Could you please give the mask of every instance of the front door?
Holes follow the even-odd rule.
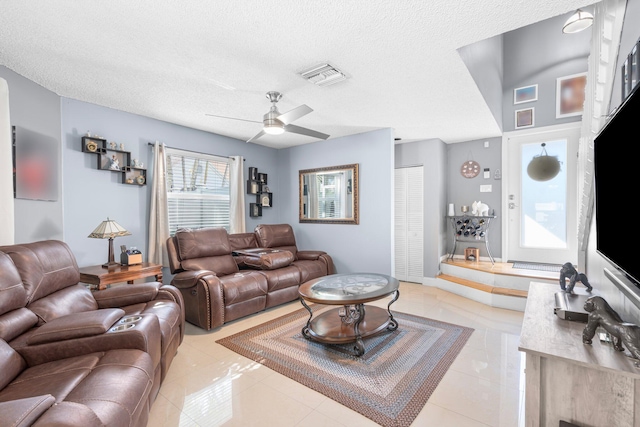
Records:
[[[506,133],[503,139],[503,168],[506,181],[504,185],[505,206],[503,224],[506,253],[507,260],[560,264],[567,262],[577,263],[578,258],[577,231],[578,218],[577,211],[577,159],[580,122],[570,124]],[[558,159],[561,168],[555,177],[549,179],[538,177],[534,180],[535,172],[527,170],[532,160],[544,154]]]

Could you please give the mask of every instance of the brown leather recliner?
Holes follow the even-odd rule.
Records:
[[[13,411],[40,395],[39,408],[45,407],[39,420],[48,420],[45,424],[54,424],[55,419],[66,420],[62,425],[145,425],[149,410],[184,335],[184,307],[181,294],[175,287],[154,282],[116,287],[93,293],[79,282],[79,273],[75,258],[66,244],[59,241],[43,241],[33,243],[0,247],[0,372],[0,411]],[[48,394],[56,404],[47,410]]]
[[[298,298],[298,288],[303,282],[335,272],[330,255],[320,251],[298,251],[292,229],[288,224],[257,226],[255,233],[228,234],[224,228],[211,228],[195,230],[181,229],[166,241],[169,256],[171,273],[175,275],[171,283],[183,293],[187,321],[206,330],[212,329],[231,321]]]

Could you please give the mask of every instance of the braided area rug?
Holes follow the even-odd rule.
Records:
[[[383,426],[406,427],[415,419],[472,333],[474,329],[412,315],[391,311],[400,327],[394,332],[385,331],[364,339],[365,353],[360,357],[353,356],[353,344],[335,345],[325,345],[304,338],[300,331],[309,317],[308,311],[303,308],[289,314],[217,341],[220,344],[239,354],[264,365],[356,411]],[[331,307],[313,305],[314,315]]]

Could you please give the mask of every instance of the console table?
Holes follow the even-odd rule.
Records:
[[[631,427],[640,425],[640,368],[635,366],[634,359],[627,357],[628,351],[622,352],[614,350],[611,344],[599,342],[597,333],[592,345],[582,344],[582,332],[586,323],[563,320],[554,315],[555,293],[560,290],[558,285],[532,282],[529,289],[520,340],[519,350],[526,354],[525,417],[527,427],[557,427],[561,421],[583,426]]]
[[[133,285],[134,280],[150,277],[154,277],[156,281],[161,282],[163,274],[161,265],[146,262],[136,265],[126,266],[120,264],[108,269],[98,265],[79,268],[80,274],[80,282],[92,285],[94,289],[99,290],[106,289],[109,284],[126,282]]]
[[[487,253],[493,265],[495,263],[489,247],[489,227],[492,219],[496,218],[496,216],[487,216],[455,215],[446,217],[450,219],[452,228],[453,242],[453,248],[448,259],[453,259],[458,242],[467,242],[472,243],[477,242],[484,243]]]

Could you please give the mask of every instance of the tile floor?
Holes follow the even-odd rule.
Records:
[[[308,426],[377,426],[374,422],[330,399],[282,375],[216,344],[216,340],[301,308],[300,303],[296,301],[241,319],[209,332],[188,324],[185,336],[151,411],[148,427],[171,426]],[[413,283],[401,283],[399,300],[392,306],[392,311],[399,311],[475,328],[473,334],[412,425],[423,427],[469,427],[492,426],[511,427],[524,425],[524,355],[517,350],[523,317],[521,312],[490,307],[435,288]],[[385,307],[389,300],[375,302]]]

